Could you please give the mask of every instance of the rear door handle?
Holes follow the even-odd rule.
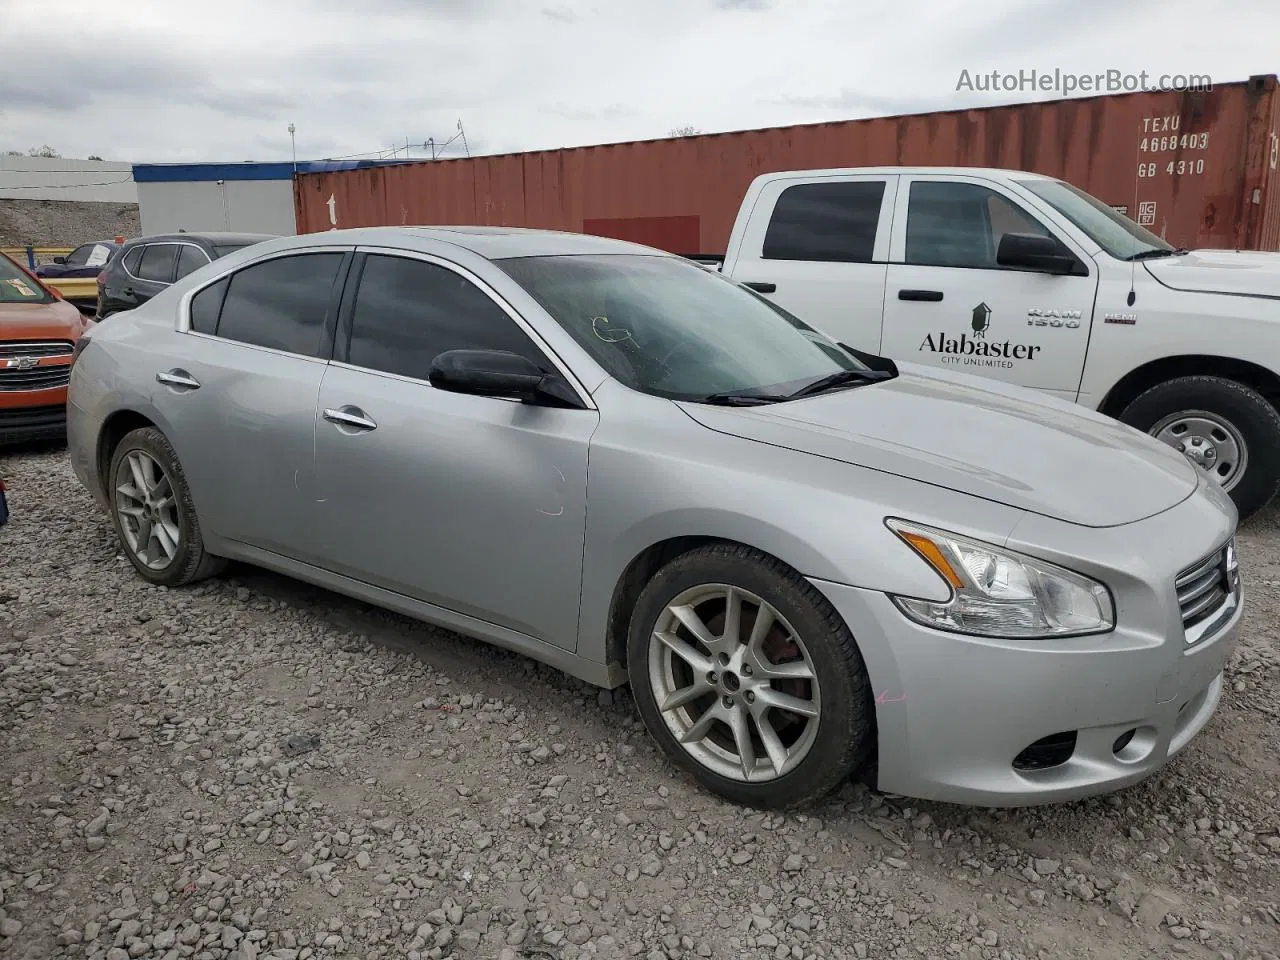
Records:
[[[174,369],[156,374],[156,381],[162,384],[180,389],[191,390],[199,389],[200,383],[186,371],[181,369]]]
[[[899,289],[898,296],[898,300],[911,301],[936,302],[943,300],[943,292],[934,290],[912,289]]]
[[[345,406],[341,408],[327,408],[322,412],[325,419],[336,424],[361,430],[371,431],[377,428],[377,423],[357,407]]]
[[[763,282],[745,281],[743,285],[759,293],[771,293],[776,292],[777,287],[775,282]]]

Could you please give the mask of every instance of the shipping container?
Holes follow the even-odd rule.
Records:
[[[1137,93],[565,149],[406,164],[362,170],[299,175],[293,184],[299,233],[368,225],[467,224],[539,227],[609,236],[640,242],[685,255],[723,253],[746,188],[758,174],[783,170],[880,165],[989,166],[1036,172],[1068,180],[1181,247],[1280,250],[1280,95],[1275,74],[1194,91]]]

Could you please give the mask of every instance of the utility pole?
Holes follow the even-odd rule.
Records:
[[[290,122],[288,126],[288,130],[291,140],[292,162],[294,175],[296,176],[297,171],[296,148],[296,141],[295,136],[296,128],[294,123]]]

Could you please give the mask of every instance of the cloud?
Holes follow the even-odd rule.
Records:
[[[981,8],[948,0],[699,0],[545,0],[533,5],[504,0],[314,0],[219,0],[216,16],[196,18],[173,0],[132,0],[104,17],[98,0],[59,0],[56,31],[41,0],[0,0],[5,31],[0,70],[0,150],[49,143],[68,156],[98,155],[137,161],[219,161],[289,159],[288,124],[295,123],[298,158],[388,154],[394,144],[448,141],[462,118],[472,152],[551,148],[661,137],[682,124],[712,132],[1036,99],[1036,93],[956,91],[960,72],[1039,70],[1209,73],[1219,82],[1274,70],[1274,38],[1280,31],[1280,7],[1271,0],[1241,0],[1241,16],[1230,17],[1192,0],[1080,0],[1067,15],[1047,0],[991,0]]]

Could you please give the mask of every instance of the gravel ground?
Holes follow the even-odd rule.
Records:
[[[0,956],[109,958],[521,958],[1079,958],[1193,957],[1274,960],[1280,955],[1280,658],[1275,640],[1280,599],[1280,512],[1252,521],[1239,538],[1249,598],[1244,640],[1230,666],[1229,692],[1212,726],[1161,774],[1116,796],[1057,807],[1006,812],[904,801],[851,786],[804,814],[766,815],[719,801],[673,770],[643,732],[629,696],[598,693],[530,661],[261,571],[237,567],[220,579],[176,592],[144,585],[119,552],[108,522],[74,480],[61,448],[0,455],[16,516],[0,533]]]

